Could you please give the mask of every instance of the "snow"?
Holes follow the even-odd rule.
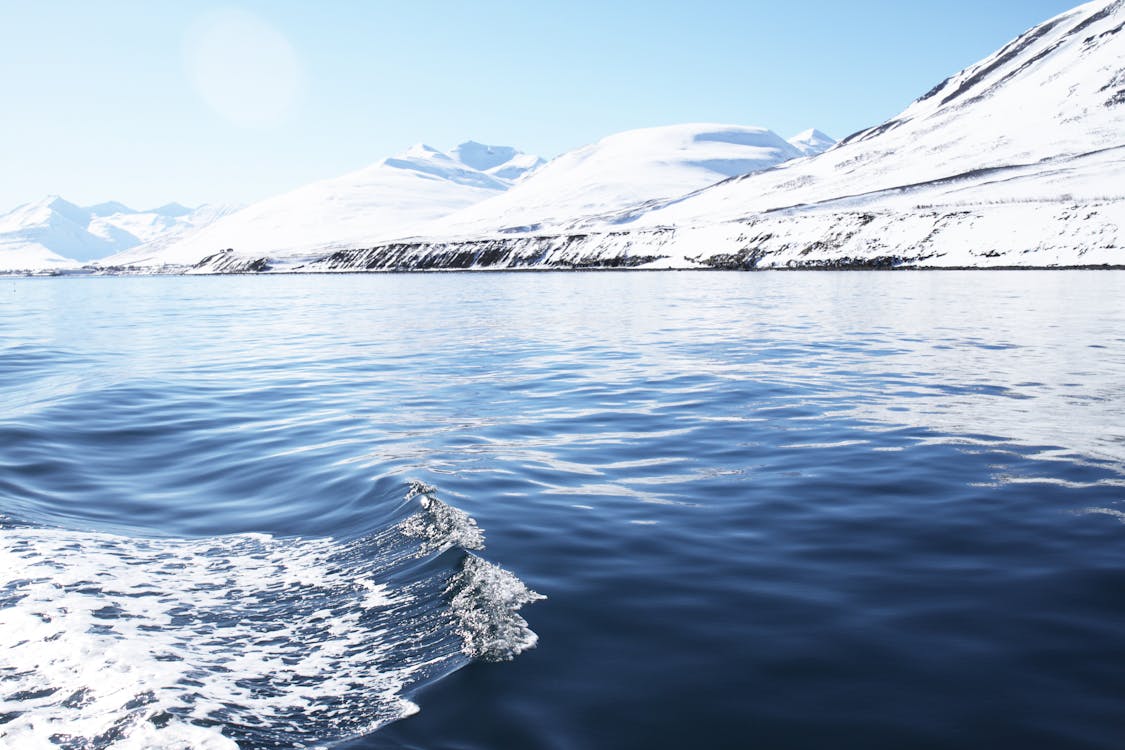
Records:
[[[0,274],[44,271],[69,270],[81,267],[79,262],[61,256],[40,243],[24,241],[15,241],[0,237]]]
[[[819,130],[814,128],[801,132],[787,141],[805,156],[814,156],[824,152],[836,144],[836,140]]]
[[[117,201],[107,202],[88,207],[85,212],[94,217],[107,217],[116,214],[128,214],[135,213],[132,209]]]
[[[1125,107],[1106,105],[1125,72],[1125,33],[1119,33],[1125,14],[1121,0],[1101,1],[1083,6],[1043,23],[984,60],[956,74],[883,125],[855,134],[816,158],[791,162],[778,168],[717,187],[655,211],[641,223],[680,225],[740,219],[758,212],[933,181],[976,170],[1034,163],[1047,158],[1076,155],[1125,144]],[[1093,190],[1112,189],[1114,175],[1106,175]]]
[[[509,161],[489,169],[486,173],[513,183],[527,178],[547,162],[540,157],[528,154],[518,154]]]
[[[470,140],[455,147],[449,154],[452,159],[466,166],[511,182],[517,180],[545,163],[541,157],[523,153],[511,147],[493,146],[483,144]]]
[[[628,192],[653,181],[649,168],[668,164],[662,157],[630,162],[628,149],[587,148],[559,158],[507,193],[452,217],[424,236],[348,258],[336,257],[306,266],[309,270],[364,268],[520,268],[538,265],[695,268],[1076,266],[1125,265],[1125,0],[1101,0],[1078,7],[1031,29],[989,57],[950,77],[885,124],[857,133],[825,151],[669,199]],[[796,136],[789,147],[824,143],[815,129]],[[653,145],[652,153],[676,153],[670,139]]]
[[[90,261],[160,238],[167,238],[198,227],[231,210],[226,207],[206,206],[193,210],[174,204],[146,211],[138,211],[114,201],[82,207],[56,196],[48,196],[38,201],[22,205],[0,217],[0,271],[9,272],[77,268]]]
[[[644,202],[675,197],[732,176],[766,168],[802,153],[768,129],[721,124],[689,124],[622,132],[547,162],[509,147],[466,141],[447,153],[421,143],[357,172],[314,184],[262,201],[179,241],[159,246],[144,246],[105,260],[104,264],[192,264],[230,248],[236,258],[267,257],[289,261],[311,259],[337,250],[369,247],[377,243],[415,235],[460,234],[533,224],[565,222],[570,216],[585,220],[588,213],[607,214]],[[232,255],[216,260],[223,268],[229,267]]]
[[[178,218],[192,213],[193,209],[188,208],[179,203],[173,202],[153,209],[149,212],[172,218]]]
[[[454,149],[452,155],[420,143],[397,155],[339,177],[323,180],[251,205],[208,226],[170,242],[148,244],[105,259],[103,265],[134,265],[193,264],[229,247],[240,255],[303,256],[326,252],[335,248],[367,245],[504,192],[513,182],[541,161],[509,147],[487,146],[470,141]]]
[[[558,227],[576,226],[591,217],[620,211],[649,201],[672,198],[713,184],[729,177],[765,169],[802,154],[797,149],[766,128],[704,123],[649,128],[622,132],[557,157],[504,194],[419,229],[417,233],[426,236],[447,236],[467,233],[521,229],[534,232],[545,226]]]
[[[423,144],[417,144],[401,154],[384,159],[375,168],[383,167],[415,172],[460,185],[485,188],[502,192],[508,186],[501,181],[473,167],[469,166],[430,146]]]
[[[201,272],[264,268],[311,271],[391,268],[568,266],[736,267],[1125,265],[1125,0],[1097,0],[1047,20],[974,65],[949,77],[885,123],[836,141],[814,127],[786,141],[765,128],[699,123],[627,131],[561,155],[548,163],[510,148],[467,141],[446,153],[422,144],[363,169],[270,198],[202,227],[170,233],[152,211],[146,219],[107,203],[105,218],[56,198],[0,216],[0,267],[18,256],[57,263],[140,238],[152,239],[104,260],[107,265],[193,264],[215,255]]]

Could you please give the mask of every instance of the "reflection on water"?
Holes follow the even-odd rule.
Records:
[[[0,320],[1,378],[7,414],[79,391],[137,379],[190,377],[194,383],[241,387],[249,394],[261,387],[306,387],[312,400],[342,386],[417,379],[420,391],[399,405],[405,423],[413,412],[422,430],[430,429],[436,389],[456,387],[463,397],[446,403],[445,417],[486,420],[493,411],[506,420],[506,404],[470,398],[476,390],[487,396],[500,368],[521,400],[546,397],[569,385],[592,381],[615,388],[613,401],[636,409],[629,386],[698,377],[698,395],[706,399],[710,378],[752,378],[784,390],[790,408],[952,433],[982,434],[1120,460],[1125,458],[1121,374],[1125,367],[1125,302],[1122,273],[988,272],[765,274],[536,274],[385,276],[331,278],[11,280]],[[295,374],[291,382],[277,377],[287,368]],[[465,355],[451,360],[451,346]]]

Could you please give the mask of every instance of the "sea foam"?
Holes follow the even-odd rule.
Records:
[[[6,524],[0,527],[0,739],[14,747],[149,748],[241,748],[330,742],[357,736],[417,711],[409,690],[476,659],[509,659],[537,640],[515,609],[539,598],[513,575],[466,551],[465,542],[483,545],[483,535],[469,516],[440,502],[429,487],[412,488],[412,511],[405,519],[358,540],[306,539],[247,534],[200,539],[153,539]]]

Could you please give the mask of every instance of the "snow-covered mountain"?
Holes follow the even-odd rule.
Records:
[[[1030,29],[992,55],[944,80],[888,122],[855,134],[816,158],[792,162],[767,172],[729,181],[638,218],[637,227],[720,227],[728,221],[731,237],[746,237],[717,245],[718,255],[740,257],[756,266],[865,261],[930,265],[1038,265],[1125,264],[1125,42],[1125,0],[1100,0],[1080,6]]]
[[[836,144],[837,140],[814,128],[802,132],[787,141],[805,156],[814,156],[824,152]]]
[[[241,256],[258,254],[281,258],[314,254],[335,248],[365,245],[396,236],[407,229],[502,193],[544,162],[540,158],[522,153],[511,147],[491,146],[469,141],[447,154],[423,143],[360,170],[334,178],[323,180],[253,204],[194,233],[170,242],[155,242],[103,259],[104,266],[135,265],[191,264],[228,248]]]
[[[736,219],[756,212],[927,183],[979,170],[1013,167],[1125,145],[1125,23],[1125,1],[1100,0],[1081,6],[1034,27],[987,58],[949,77],[887,122],[852,135],[818,158],[792,163],[766,173],[731,182],[660,211],[654,222]],[[1119,193],[1125,183],[1084,183],[1091,188]]]
[[[541,157],[523,153],[512,147],[486,145],[470,140],[455,147],[450,153],[450,158],[463,165],[486,173],[503,180],[513,183],[546,163]]]
[[[57,196],[49,196],[39,201],[22,205],[0,216],[0,271],[74,268],[95,259],[161,238],[170,238],[196,229],[231,211],[231,207],[209,206],[191,210],[176,203],[144,211],[134,210],[118,202],[109,202],[87,207],[78,206]]]
[[[513,222],[501,214],[489,230],[483,221],[459,237],[443,233],[354,255],[329,256],[320,265],[326,268],[518,267],[528,265],[758,268],[769,267],[820,267],[1125,265],[1125,0],[1096,0],[1057,16],[1025,32],[992,55],[944,80],[887,122],[854,134],[821,154],[725,181],[684,196],[630,207],[611,216],[563,216],[513,232]],[[550,164],[524,187],[549,174]]]
[[[418,229],[419,235],[434,236],[510,230],[537,231],[543,227],[564,228],[588,222],[594,217],[607,215],[654,200],[673,198],[733,176],[759,171],[802,155],[800,150],[765,128],[705,123],[648,128],[618,133],[557,157],[507,192]]]
[[[509,148],[467,142],[446,153],[421,145],[351,174],[316,183],[259,203],[207,226],[170,239],[167,234],[105,260],[108,265],[196,264],[195,272],[254,270],[330,270],[552,266],[692,268],[1125,265],[1125,0],[1096,0],[1043,22],[986,58],[947,78],[887,122],[836,142],[815,128],[786,141],[765,129],[703,123],[622,132],[547,162]],[[81,210],[62,201],[36,225],[60,238],[52,244],[22,245],[48,255],[54,247],[114,244],[119,231],[136,238],[142,230],[117,219],[102,227],[100,214],[121,217],[120,207],[110,204]]]

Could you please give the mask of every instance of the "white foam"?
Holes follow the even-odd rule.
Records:
[[[536,643],[536,636],[514,609],[540,598],[512,574],[467,553],[456,568],[430,571],[397,587],[385,581],[389,568],[429,551],[439,554],[452,547],[480,548],[484,534],[467,515],[423,493],[418,510],[396,527],[348,544],[329,539],[285,539],[249,534],[197,540],[132,538],[108,534],[0,525],[0,721],[0,746],[26,748],[66,746],[121,749],[236,748],[235,740],[305,746],[364,734],[418,709],[403,693],[427,677],[445,674],[472,659],[508,659]]]
[[[516,612],[521,606],[547,598],[531,590],[513,574],[473,555],[467,555],[459,572],[451,581],[446,591],[452,595],[452,607],[459,620],[458,633],[462,636],[464,653],[473,658],[495,661],[509,660],[518,654],[536,645],[538,637]]]
[[[1077,511],[1078,514],[1089,515],[1106,515],[1115,518],[1121,523],[1125,523],[1125,512],[1115,509],[1099,507],[1091,507]]]
[[[330,540],[277,540],[267,536],[243,535],[196,541],[131,539],[104,534],[20,528],[0,532],[0,563],[5,575],[0,607],[0,684],[5,695],[0,712],[19,714],[0,728],[0,738],[22,748],[49,744],[52,737],[82,738],[96,747],[235,747],[218,729],[199,725],[289,725],[296,716],[330,715],[351,700],[360,683],[374,708],[367,724],[378,725],[410,713],[414,706],[398,695],[415,667],[388,658],[391,644],[363,624],[365,612],[395,603],[394,592],[331,561],[342,549]]]
[[[418,496],[423,512],[411,516],[400,525],[401,532],[407,536],[421,540],[421,546],[418,552],[419,556],[457,546],[467,550],[479,550],[484,548],[484,538],[483,533],[475,521],[466,512],[441,502],[433,496],[433,488],[416,482],[412,487],[410,497]]]

